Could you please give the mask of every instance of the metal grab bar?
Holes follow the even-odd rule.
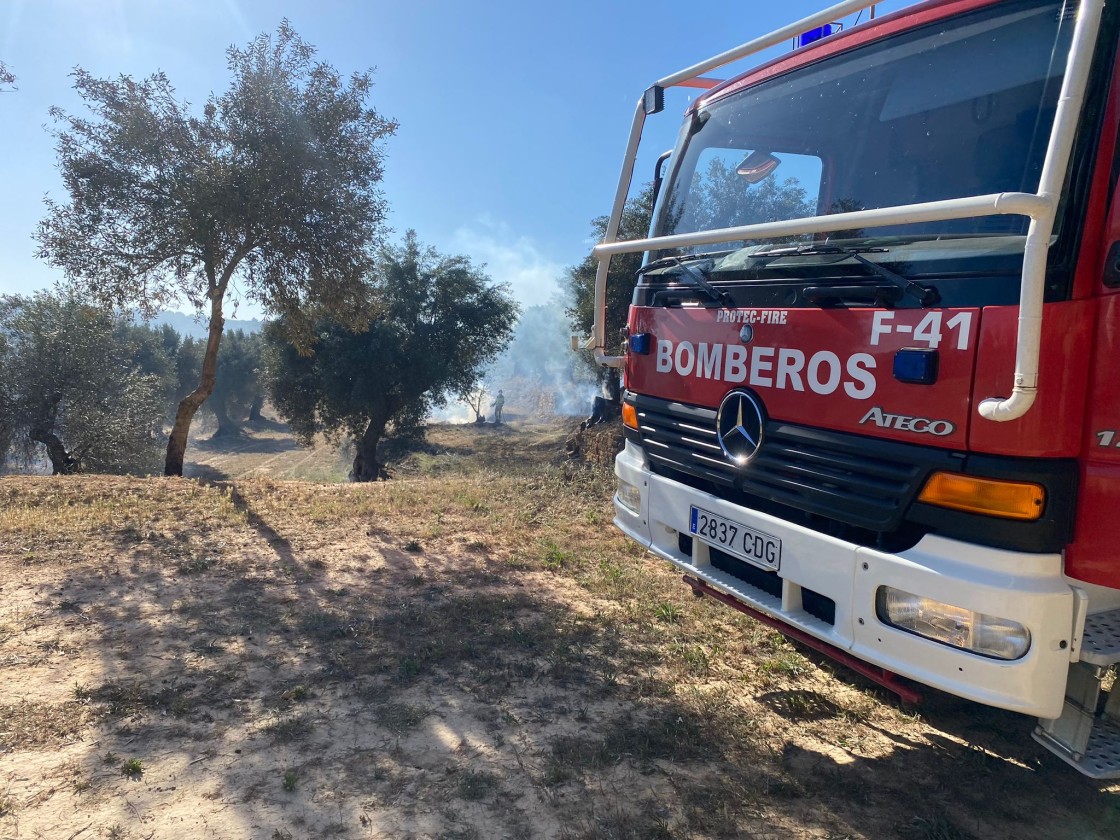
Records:
[[[784,221],[620,242],[617,233],[631,180],[645,115],[644,98],[638,101],[612,211],[603,241],[592,252],[599,260],[594,293],[594,331],[585,348],[593,350],[597,363],[611,367],[622,367],[624,357],[605,354],[605,290],[610,258],[612,254],[725,242],[749,238],[768,238],[867,227],[993,215],[1024,215],[1031,219],[1024,247],[1014,381],[1010,398],[989,397],[979,402],[978,413],[985,419],[1002,422],[1022,417],[1033,404],[1037,391],[1047,251],[1084,96],[1105,0],[1081,0],[1037,194],[1002,193]],[[658,81],[657,86],[669,87],[769,47],[795,35],[874,4],[857,0],[837,5]]]
[[[994,194],[867,210],[724,228],[636,240],[625,240],[597,245],[591,250],[594,256],[601,257],[647,250],[714,244],[748,238],[772,238],[803,234],[824,233],[856,227],[870,227],[996,215],[1023,215],[1035,218],[1051,208],[1051,202],[1045,197],[1029,193],[1000,193]]]

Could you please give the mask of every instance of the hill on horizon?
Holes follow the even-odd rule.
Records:
[[[154,326],[169,325],[182,335],[197,338],[206,338],[208,331],[207,322],[195,316],[176,311],[161,311],[146,323]],[[241,330],[248,333],[260,332],[265,322],[260,319],[249,319],[241,320],[226,318],[225,323],[225,331]]]

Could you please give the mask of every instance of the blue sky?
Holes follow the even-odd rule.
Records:
[[[509,282],[523,304],[543,303],[559,291],[556,280],[591,248],[590,219],[609,212],[635,102],[651,81],[830,5],[803,0],[617,3],[576,0],[552,4],[488,0],[414,0],[410,2],[314,0],[0,0],[0,57],[18,77],[18,90],[0,95],[0,293],[23,293],[52,285],[60,275],[34,258],[32,234],[43,211],[42,196],[65,199],[47,126],[50,105],[81,111],[67,74],[78,65],[98,76],[168,74],[182,97],[200,107],[210,92],[224,90],[228,80],[224,50],[288,19],[321,56],[343,72],[376,67],[372,105],[401,124],[387,144],[387,172],[383,187],[391,207],[389,223],[397,234],[414,227],[424,243],[486,263],[494,279]],[[690,92],[678,89],[668,95],[666,111],[648,122],[635,182],[647,180],[655,156],[672,146]],[[879,15],[912,4],[896,0],[878,4]],[[241,317],[259,314],[257,307],[245,302],[236,313]]]

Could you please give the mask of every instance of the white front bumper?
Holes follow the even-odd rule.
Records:
[[[868,662],[935,688],[985,704],[1051,719],[1061,714],[1069,665],[1074,606],[1073,591],[1063,578],[1061,555],[1024,553],[983,547],[930,535],[910,549],[894,555],[849,543],[727,501],[650,472],[640,449],[628,443],[616,460],[615,475],[642,490],[641,511],[637,514],[615,500],[615,524],[627,535],[681,569],[755,609],[813,635]],[[1025,656],[1017,661],[1000,661],[931,641],[880,622],[875,612],[876,589],[885,585],[967,609],[1017,621],[1029,629],[1033,643]],[[695,539],[691,556],[679,550],[679,534],[688,535],[690,506],[694,505],[781,539],[782,598],[775,597],[709,565],[707,547]],[[835,620],[832,626],[802,610],[802,586],[835,601]]]

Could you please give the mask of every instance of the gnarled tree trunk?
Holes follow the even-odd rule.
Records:
[[[77,472],[79,462],[67,452],[63,443],[58,437],[53,430],[45,426],[37,426],[29,432],[30,439],[45,446],[52,465],[52,471],[54,475],[65,475]]]
[[[388,479],[389,475],[385,467],[378,462],[376,454],[377,446],[384,432],[388,419],[387,415],[371,418],[366,430],[362,437],[355,441],[356,453],[350,475],[350,480],[356,482],[367,482]]]
[[[212,402],[211,408],[217,421],[217,428],[213,437],[224,437],[237,435],[240,431],[240,426],[230,417],[226,401],[215,397]]]
[[[180,401],[171,433],[168,442],[164,475],[169,476],[182,476],[188,435],[193,417],[212,392],[216,381],[217,356],[224,325],[222,307],[224,285],[211,290],[211,312],[207,345],[203,359],[200,383],[198,387]]]

